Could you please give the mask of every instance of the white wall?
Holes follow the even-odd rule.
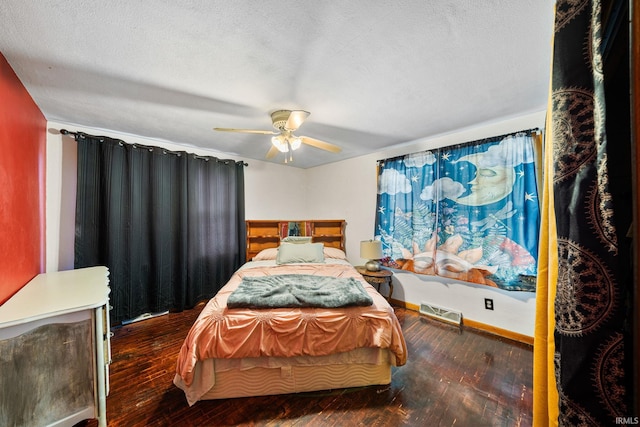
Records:
[[[73,269],[74,255],[75,220],[76,176],[77,170],[76,163],[77,155],[76,142],[71,138],[62,138],[58,130],[64,128],[68,128],[56,123],[48,122],[47,126],[48,130],[46,142],[46,257],[45,272],[52,272]]]
[[[246,219],[345,219],[347,223],[346,232],[346,250],[349,260],[357,265],[365,262],[359,256],[359,241],[373,238],[377,192],[376,177],[377,160],[537,127],[544,127],[544,111],[421,140],[414,141],[392,149],[306,170],[261,161],[241,159],[222,153],[182,146],[168,142],[152,140],[96,129],[55,122],[48,122],[47,150],[47,271],[73,269],[73,246],[75,218],[76,145],[72,138],[60,136],[58,129],[64,129],[119,138],[127,142],[161,146],[171,150],[183,150],[200,154],[245,161],[250,164],[245,170]],[[533,336],[535,313],[535,293],[512,292],[435,277],[422,276],[403,272],[395,272],[393,298],[417,305],[426,302],[461,311],[465,318],[528,336]],[[495,309],[491,311],[484,309],[484,297],[493,299]]]
[[[296,219],[307,219],[309,198],[307,187],[308,176],[305,170],[287,166],[253,160],[246,160],[249,166],[245,168],[245,189],[246,219],[273,219],[277,220]]]

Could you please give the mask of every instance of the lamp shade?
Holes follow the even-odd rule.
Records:
[[[382,245],[381,241],[369,240],[365,241],[361,241],[360,248],[360,254],[361,258],[372,260],[377,260],[383,258]]]

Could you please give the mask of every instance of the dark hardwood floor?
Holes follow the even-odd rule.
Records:
[[[107,399],[107,417],[109,426],[337,426],[356,425],[379,426],[530,426],[532,422],[532,346],[472,330],[442,323],[401,308],[395,308],[408,345],[408,361],[405,366],[394,368],[391,385],[300,394],[197,402],[192,408],[187,405],[183,392],[172,384],[177,355],[188,330],[202,308],[171,314],[117,328],[112,339],[112,359],[110,379],[110,393]],[[94,427],[98,422],[92,420],[79,425]]]

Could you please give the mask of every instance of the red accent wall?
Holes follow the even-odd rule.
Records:
[[[0,300],[2,304],[39,273],[43,272],[45,251],[45,163],[46,119],[16,75],[4,56],[0,52]]]

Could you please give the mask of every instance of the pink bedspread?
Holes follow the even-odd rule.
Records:
[[[353,266],[345,264],[293,264],[247,268],[237,271],[215,297],[209,301],[193,325],[184,342],[177,361],[177,374],[187,386],[191,385],[196,361],[212,358],[219,358],[318,356],[349,351],[361,347],[374,347],[387,348],[394,353],[396,367],[405,364],[407,355],[406,344],[398,321],[392,308],[378,292],[364,280]],[[330,275],[338,277],[353,277],[359,279],[374,302],[372,306],[335,309],[309,308],[255,309],[227,309],[227,298],[239,284],[244,276],[260,276],[292,273],[303,274]]]

